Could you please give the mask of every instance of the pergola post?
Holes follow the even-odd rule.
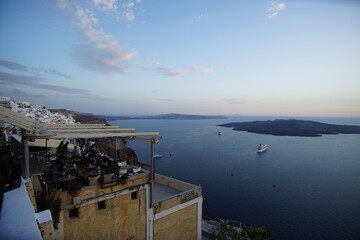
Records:
[[[115,137],[115,161],[117,161],[118,157],[118,137]]]
[[[21,130],[22,136],[22,140],[23,152],[22,165],[21,163],[22,169],[22,177],[25,179],[29,177],[30,177],[29,162],[29,154],[28,139],[25,133],[25,130],[23,129]]]
[[[150,207],[154,206],[153,205],[154,197],[154,190],[155,172],[154,154],[154,148],[155,138],[151,138],[150,145],[150,164],[151,168],[150,183],[150,193],[151,191],[150,198]]]
[[[46,151],[46,161],[47,163],[49,159],[48,158],[48,139],[45,139],[45,143],[46,147],[45,145],[46,149],[45,148]]]

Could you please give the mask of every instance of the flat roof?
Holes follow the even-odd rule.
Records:
[[[165,185],[154,182],[154,203],[156,203],[161,201],[175,196],[183,192]]]
[[[8,239],[27,240],[41,240],[42,238],[36,221],[36,217],[34,209],[31,203],[24,184],[23,179],[19,188],[4,193],[3,205],[0,214],[0,238]]]

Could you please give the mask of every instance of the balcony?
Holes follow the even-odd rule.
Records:
[[[154,213],[157,214],[174,207],[178,205],[183,204],[190,201],[198,198],[202,196],[202,191],[201,187],[172,178],[157,174],[155,174],[154,195]]]

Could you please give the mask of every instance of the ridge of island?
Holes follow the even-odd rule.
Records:
[[[253,133],[265,134],[269,134],[277,136],[301,136],[316,137],[321,136],[325,134],[360,134],[360,126],[354,125],[338,125],[306,120],[299,120],[291,119],[287,120],[279,119],[274,120],[263,121],[241,122],[235,122],[217,125],[221,127],[230,127],[237,131],[245,131]]]

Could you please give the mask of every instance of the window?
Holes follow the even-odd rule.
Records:
[[[131,200],[135,200],[138,199],[138,191],[134,192],[132,192],[131,195]]]
[[[107,208],[106,207],[105,200],[101,201],[99,201],[98,204],[98,210],[102,210]]]
[[[77,208],[69,210],[69,218],[71,219],[80,217],[79,216],[79,208]]]

